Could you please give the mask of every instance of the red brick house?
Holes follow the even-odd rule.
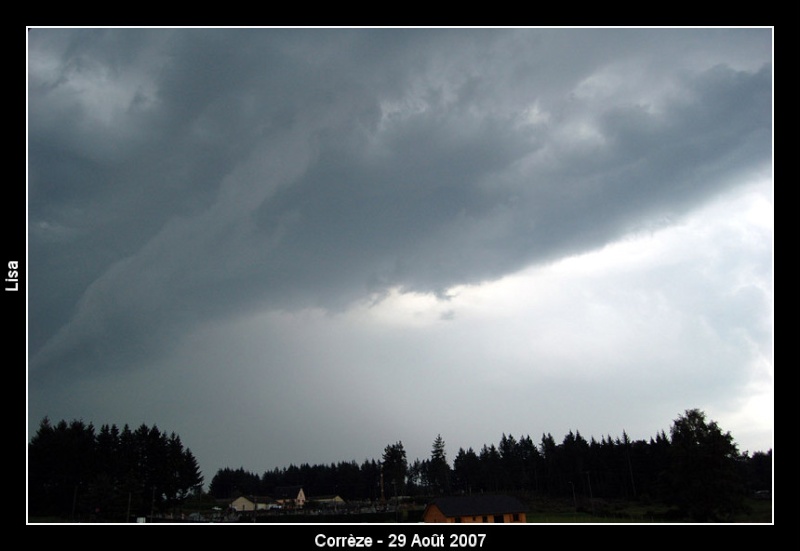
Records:
[[[517,499],[509,496],[497,495],[482,495],[478,496],[446,497],[436,499],[427,505],[423,513],[422,520],[428,523],[525,523],[527,508]]]

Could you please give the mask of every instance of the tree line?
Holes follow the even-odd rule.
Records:
[[[459,448],[452,461],[448,461],[444,439],[438,434],[432,445],[430,457],[409,462],[401,441],[387,445],[380,460],[352,461],[326,465],[293,465],[264,472],[261,476],[242,468],[220,468],[210,483],[209,493],[217,498],[231,498],[240,495],[268,495],[277,486],[302,485],[307,496],[339,495],[346,500],[390,500],[397,496],[423,497],[505,492],[534,497],[566,499],[578,506],[602,499],[634,500],[672,505],[683,517],[698,521],[723,520],[742,510],[744,497],[772,487],[772,452],[740,453],[730,433],[724,431],[700,410],[692,409],[675,419],[668,436],[663,430],[648,440],[631,440],[624,431],[621,437],[584,438],[579,431],[570,431],[558,443],[550,433],[543,434],[537,445],[529,435],[517,437],[503,433],[498,444],[483,445],[479,450]]]
[[[516,437],[503,433],[498,443],[458,450],[450,461],[443,436],[437,434],[428,458],[409,460],[401,440],[387,445],[379,460],[347,461],[325,465],[294,464],[259,474],[243,469],[220,468],[211,481],[208,494],[202,494],[203,476],[190,449],[184,447],[179,436],[143,424],[133,431],[129,426],[102,425],[97,432],[91,423],[42,420],[28,447],[28,515],[78,520],[129,520],[136,517],[179,515],[187,498],[192,494],[204,498],[231,499],[241,495],[267,496],[280,486],[302,486],[308,498],[337,494],[348,501],[387,501],[406,496],[424,502],[434,496],[509,493],[528,498],[568,500],[578,508],[604,500],[631,500],[669,504],[685,518],[698,521],[724,520],[742,509],[744,496],[772,488],[772,451],[740,454],[732,436],[695,408],[677,417],[668,434],[663,430],[648,440],[631,440],[624,431],[619,438],[586,439],[577,431],[569,431],[559,443],[547,432],[536,442],[528,435]]]
[[[31,516],[78,520],[129,520],[136,517],[150,517],[179,511],[184,500],[193,492],[200,492],[204,480],[196,459],[189,448],[184,448],[179,435],[160,431],[156,425],[149,427],[143,424],[133,431],[127,424],[120,430],[117,426],[104,424],[97,432],[92,424],[77,420],[53,424],[45,417],[28,445],[28,509]]]

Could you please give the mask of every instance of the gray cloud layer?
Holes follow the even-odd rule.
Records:
[[[29,35],[30,376],[33,385],[80,373],[120,369],[161,355],[189,326],[262,310],[315,306],[337,311],[355,299],[397,288],[443,295],[454,285],[495,279],[532,263],[547,262],[606,244],[633,230],[658,227],[769,165],[771,157],[771,32],[767,29],[707,30],[347,30],[229,29],[65,30],[33,29]]]

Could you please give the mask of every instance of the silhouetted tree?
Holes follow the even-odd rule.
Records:
[[[569,430],[559,445],[550,433],[544,433],[538,447],[528,435],[518,438],[503,432],[498,445],[485,443],[478,454],[471,448],[460,448],[450,468],[447,462],[444,441],[439,434],[434,442],[430,457],[409,462],[401,441],[386,446],[380,461],[366,460],[360,465],[354,461],[325,465],[300,464],[266,471],[261,478],[241,468],[235,471],[222,468],[212,480],[210,492],[217,497],[233,497],[237,494],[267,494],[278,486],[303,485],[307,495],[339,494],[347,500],[377,500],[381,494],[381,470],[385,497],[391,499],[396,493],[415,496],[450,493],[465,494],[505,490],[509,492],[534,492],[539,495],[572,500],[572,489],[584,504],[597,502],[596,498],[617,498],[636,499],[646,502],[670,502],[678,504],[682,495],[681,465],[692,466],[698,456],[695,451],[681,451],[678,445],[688,423],[683,418],[673,427],[675,447],[663,429],[648,440],[632,440],[624,430],[620,439],[604,435],[599,442],[592,436],[588,442],[578,431]],[[772,452],[758,452],[752,456],[735,454],[735,445],[728,455],[733,457],[735,471],[751,491],[770,489]],[[142,478],[144,470],[122,467],[115,470],[121,486],[140,488],[133,495],[133,510],[149,508],[148,482]],[[112,449],[116,438],[102,427],[97,441],[108,442],[97,449]],[[127,426],[118,437],[119,449],[128,449],[132,434]],[[717,504],[712,518],[722,518],[735,508]],[[724,447],[733,444],[730,435],[723,435],[715,440]],[[164,495],[168,506],[173,490],[164,490]],[[726,488],[736,488],[738,483],[733,476]],[[694,419],[703,414],[692,412],[687,418]],[[713,428],[716,424],[700,422],[697,426],[708,425]],[[701,517],[699,510],[691,513],[696,519]]]
[[[511,435],[506,436],[503,432],[499,443],[498,450],[500,457],[500,469],[499,478],[501,488],[505,490],[512,490],[518,487],[522,479],[522,463],[516,439]]]
[[[484,444],[479,453],[479,462],[480,468],[479,487],[482,492],[497,492],[499,489],[500,473],[500,454],[493,443],[488,446]]]
[[[103,425],[96,435],[92,425],[79,421],[62,421],[54,426],[45,417],[29,445],[28,484],[30,513],[35,516],[44,514],[76,519],[127,519],[127,513],[141,515],[178,505],[191,489],[201,484],[203,479],[196,460],[189,450],[184,450],[179,437],[174,434],[169,438],[155,427],[142,426],[133,433],[126,424],[122,432],[115,426]]]
[[[548,433],[543,434],[540,445],[540,453],[543,458],[545,483],[545,487],[546,493],[552,496],[560,495],[563,490],[559,465],[559,450],[552,435]]]
[[[386,486],[386,493],[388,496],[404,494],[406,485],[406,479],[408,472],[408,463],[406,453],[401,440],[394,444],[387,445],[383,454],[382,459],[384,482]]]
[[[30,513],[37,515],[59,515],[66,518],[80,516],[83,512],[85,492],[92,480],[96,457],[94,428],[91,424],[87,425],[82,421],[74,420],[68,424],[64,419],[53,426],[46,416],[41,422],[38,431],[29,444],[28,463],[28,484]]]
[[[756,452],[745,459],[746,469],[745,473],[748,483],[748,489],[750,492],[763,491],[770,491],[772,486],[772,451],[771,449],[766,452]]]
[[[365,498],[370,494],[367,489],[368,484],[362,482],[361,470],[355,461],[341,462],[337,464],[337,470],[334,482],[335,486],[332,493],[341,495],[344,500],[351,500]]]
[[[422,461],[417,458],[409,465],[407,479],[409,488],[413,495],[426,493],[427,489],[427,474],[424,472],[425,468]]]
[[[377,500],[380,495],[380,466],[378,462],[373,459],[369,460],[365,460],[361,465],[361,490],[359,495],[366,499]]]
[[[450,492],[450,468],[446,456],[445,443],[441,435],[437,435],[432,447],[428,476],[433,492],[438,495],[446,494]]]
[[[528,490],[539,491],[539,475],[542,469],[542,458],[538,451],[536,446],[528,434],[527,435],[519,439],[518,446],[518,452],[522,466],[522,477],[519,482],[522,489]]]
[[[177,492],[177,497],[179,502],[183,502],[190,493],[197,493],[201,491],[204,478],[200,469],[196,458],[190,449],[186,448],[178,457],[179,463],[177,470],[178,481]]]
[[[219,469],[215,476],[213,477],[209,487],[209,493],[214,497],[220,499],[230,499],[235,498],[241,495],[259,495],[263,494],[261,478],[256,474],[239,467],[235,470],[228,468]],[[274,486],[282,485],[282,479],[275,481]],[[271,480],[265,483],[274,484]]]
[[[704,413],[697,409],[690,409],[674,421],[671,431],[671,460],[668,478],[669,484],[669,501],[695,522],[728,520],[732,514],[742,510],[743,488],[737,466],[738,450],[730,434],[722,431],[715,421],[707,421]]]
[[[480,475],[480,463],[477,455],[471,447],[467,450],[460,448],[453,462],[452,479],[452,486],[455,493],[464,494],[471,494],[474,486],[476,490],[478,489],[476,485]]]

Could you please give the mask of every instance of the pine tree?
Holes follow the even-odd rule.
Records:
[[[473,489],[478,490],[477,485],[479,477],[479,459],[472,447],[467,450],[460,448],[453,462],[452,479],[452,486],[456,493],[465,494],[470,495],[473,491]]]
[[[450,468],[446,458],[445,442],[439,433],[434,441],[431,454],[429,469],[429,478],[434,494],[441,495],[449,493],[450,489]]]
[[[191,490],[203,482],[196,459],[189,450],[184,450],[179,437],[173,433],[169,438],[155,426],[149,427],[143,424],[133,433],[127,424],[121,432],[115,426],[103,425],[96,435],[92,424],[76,420],[69,423],[63,420],[54,426],[45,417],[29,445],[29,512],[33,515],[52,515],[70,519],[109,520],[130,520],[130,516],[142,516],[161,511],[181,501]]]

